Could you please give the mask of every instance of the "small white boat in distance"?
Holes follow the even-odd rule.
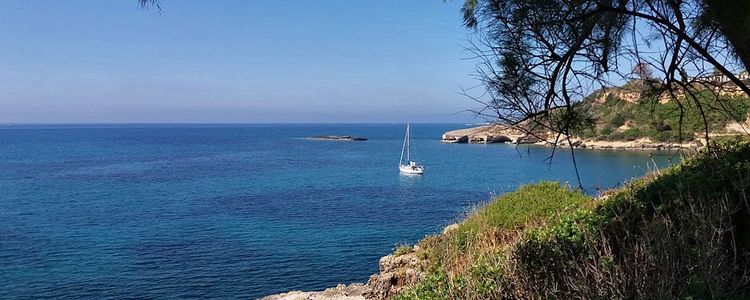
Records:
[[[410,155],[410,128],[408,122],[407,124],[406,131],[400,159],[399,164],[399,169],[401,173],[408,174],[424,174],[424,167],[423,165],[411,160]],[[406,159],[404,162],[404,155],[406,152]]]

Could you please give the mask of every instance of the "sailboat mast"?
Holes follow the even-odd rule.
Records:
[[[408,122],[407,125],[407,129],[406,133],[407,139],[407,149],[406,147],[407,155],[407,161],[409,162],[411,161],[410,156],[410,126]]]
[[[399,162],[399,164],[400,166],[403,161],[404,152],[405,150],[407,145],[408,133],[408,123],[407,125],[407,130],[402,147],[402,150]]]

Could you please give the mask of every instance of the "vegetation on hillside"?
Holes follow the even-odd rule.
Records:
[[[502,196],[469,216],[458,228],[443,235],[430,236],[420,242],[416,255],[425,261],[426,277],[419,284],[400,293],[396,299],[618,298],[750,298],[749,254],[750,246],[750,202],[750,144],[734,141],[699,154],[675,166],[636,180],[605,199],[595,199],[552,183],[529,185]]]
[[[574,111],[581,111],[594,121],[590,126],[579,128],[574,133],[580,137],[611,141],[626,140],[634,140],[640,138],[648,138],[654,141],[669,142],[692,141],[696,134],[700,135],[704,134],[706,127],[710,133],[723,133],[728,122],[745,121],[747,117],[750,104],[750,97],[724,96],[717,100],[711,92],[705,91],[697,101],[670,101],[662,103],[653,98],[646,98],[636,103],[629,102],[618,98],[613,94],[607,95],[603,103],[597,103],[594,97],[590,97],[575,107]]]

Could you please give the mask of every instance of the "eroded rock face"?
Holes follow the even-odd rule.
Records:
[[[533,143],[537,140],[521,131],[505,126],[499,125],[484,125],[477,127],[449,131],[443,134],[442,141],[448,143],[503,143],[507,142],[516,143]]]
[[[371,276],[367,284],[368,291],[363,294],[367,299],[386,299],[408,287],[415,286],[423,277],[423,271],[419,260],[413,252],[399,256],[389,255],[381,258],[379,263],[380,267],[380,274],[375,274]]]

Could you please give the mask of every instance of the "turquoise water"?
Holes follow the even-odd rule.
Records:
[[[252,298],[288,290],[313,290],[349,282],[363,282],[378,270],[377,259],[391,251],[395,243],[412,243],[456,220],[472,206],[526,183],[541,180],[576,181],[569,154],[561,152],[549,163],[544,160],[550,155],[549,148],[505,145],[465,145],[440,144],[439,137],[444,132],[464,125],[412,124],[413,156],[427,165],[425,176],[401,176],[396,168],[403,136],[404,125],[360,124],[355,125],[113,125],[17,126],[0,129],[0,298],[80,297],[85,298],[122,297],[147,298],[180,297]],[[577,155],[585,188],[593,193],[596,186],[609,187],[644,173],[651,160],[645,153],[579,151]],[[304,140],[303,136],[341,134],[369,137],[367,142],[337,142]],[[667,162],[665,155],[653,158],[662,165]]]

